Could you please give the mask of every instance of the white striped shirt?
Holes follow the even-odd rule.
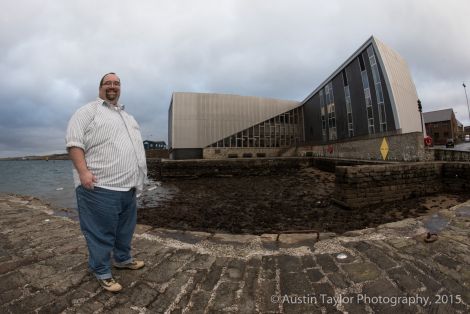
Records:
[[[134,187],[141,191],[147,178],[147,168],[144,148],[139,126],[135,119],[129,114],[125,112],[120,104],[116,107],[108,104],[98,97],[97,99],[78,109],[71,118],[68,125],[66,137],[66,148],[77,147],[84,149],[87,168],[98,178],[95,186],[117,190],[128,190]],[[81,184],[77,171],[73,169],[75,187]]]

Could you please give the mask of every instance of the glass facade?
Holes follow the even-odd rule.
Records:
[[[361,76],[364,90],[366,109],[367,113],[368,133],[370,134],[374,134],[375,132],[374,121],[372,102],[370,89],[368,77],[363,60],[362,55],[359,55],[360,64],[361,70]]]
[[[303,107],[299,107],[286,112],[237,133],[227,137],[206,147],[240,148],[249,147],[261,148],[280,147],[287,147],[296,145],[304,141],[303,116]]]
[[[380,132],[383,132],[387,131],[386,114],[385,110],[385,106],[383,92],[380,77],[376,60],[372,46],[369,46],[367,50],[372,71],[374,83],[376,94],[378,108],[379,112],[379,116]]]
[[[352,109],[350,93],[349,86],[345,86],[344,88],[345,96],[345,100],[347,112],[348,133],[349,138],[354,136],[353,116],[352,113]]]
[[[323,90],[324,89],[320,90],[320,107],[321,113],[322,131],[322,139],[323,141],[327,141],[326,123],[325,106],[324,94]]]
[[[328,139],[331,140],[336,140],[337,138],[336,123],[335,106],[333,93],[332,82],[329,82],[325,87],[325,92],[327,109],[328,119]]]
[[[345,70],[342,71],[342,72],[344,88],[345,100],[347,116],[348,131],[348,135],[349,137],[353,137],[354,135],[353,116],[352,112],[352,108],[350,92],[347,74]]]

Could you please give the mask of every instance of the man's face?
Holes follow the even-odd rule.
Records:
[[[109,74],[107,75],[106,75],[101,86],[100,85],[99,94],[100,98],[109,102],[116,105],[120,96],[120,80],[118,76],[114,74]]]

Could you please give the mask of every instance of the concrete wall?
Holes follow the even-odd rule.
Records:
[[[217,159],[240,158],[252,158],[275,157],[279,157],[283,151],[287,150],[283,148],[256,148],[203,148],[203,159]]]
[[[309,166],[312,161],[308,158],[267,158],[263,159],[239,159],[205,160],[201,159],[197,160],[147,160],[149,176],[155,180],[161,180],[167,178],[184,178],[238,176],[283,175],[297,172],[301,168]]]
[[[151,159],[147,160],[149,175],[153,180],[162,180],[169,178],[221,177],[228,176],[261,176],[295,174],[300,169],[306,167],[315,167],[324,171],[335,172],[335,189],[333,197],[336,202],[346,207],[353,208],[358,208],[379,203],[396,201],[443,192],[453,192],[470,191],[470,162],[431,162],[405,163],[321,158],[316,158],[265,158],[257,159],[249,158],[214,160],[169,160]]]
[[[277,157],[313,157],[334,158],[383,161],[380,148],[385,137],[389,150],[387,157],[384,161],[434,161],[434,156],[433,152],[425,151],[422,134],[420,131],[414,133],[367,136],[362,139],[333,143],[326,145],[305,145],[286,148],[205,148],[203,151],[203,159],[210,159],[244,158]]]
[[[358,208],[379,203],[403,200],[415,197],[429,195],[441,192],[451,192],[455,193],[463,191],[470,191],[470,163],[456,162],[425,162],[423,163],[418,163],[375,165],[366,165],[347,167],[340,166],[336,167],[336,173],[334,199],[337,203],[350,208]]]
[[[452,162],[450,163],[445,163],[443,167],[443,173],[442,171],[443,178],[443,182],[445,191],[454,192],[458,192],[463,191],[470,192],[470,163],[466,162]]]
[[[281,175],[293,173],[304,167],[315,167],[322,170],[335,173],[335,166],[349,166],[361,164],[381,164],[381,162],[373,161],[349,160],[321,158],[241,158],[237,159],[223,159],[219,160],[215,159],[175,160],[148,159],[147,161],[149,176],[155,180],[161,180],[167,178],[179,177],[184,178],[219,176],[246,176],[269,175]]]
[[[145,150],[146,158],[169,158],[169,151],[166,149],[153,149],[149,150]]]
[[[357,159],[368,160],[383,160],[380,150],[384,137],[388,144],[389,150],[386,161],[421,161],[428,160],[429,157],[426,157],[424,147],[422,132],[415,132],[413,133],[388,135],[377,136],[373,138],[367,138],[359,140],[333,143],[328,145],[303,146],[298,148],[297,152],[299,156],[310,156],[337,158]]]
[[[470,161],[470,151],[459,151],[440,149],[431,149],[428,151],[433,152],[433,156],[436,161]]]

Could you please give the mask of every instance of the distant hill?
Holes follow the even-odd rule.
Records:
[[[69,157],[67,153],[63,153],[65,154],[56,154],[41,156],[32,156],[16,157],[0,158],[0,160],[69,160]]]
[[[40,156],[34,156],[14,157],[0,158],[0,160],[68,160],[70,159],[67,153],[62,153],[64,154],[56,154]],[[169,158],[169,151],[166,149],[151,149],[145,151],[146,155],[146,158]]]

